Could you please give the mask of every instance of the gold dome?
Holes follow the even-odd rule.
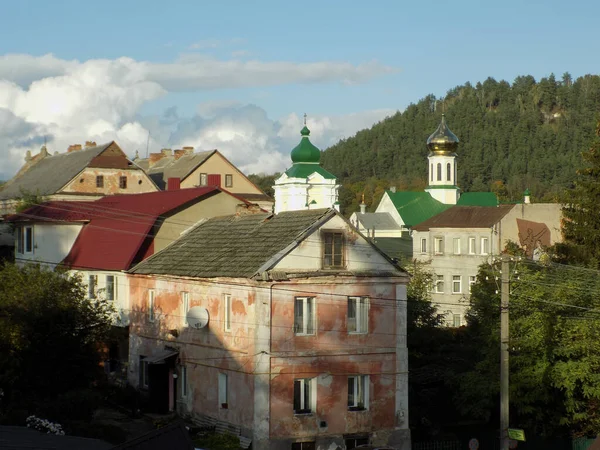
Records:
[[[437,154],[447,154],[454,153],[460,140],[451,132],[446,123],[445,116],[443,113],[441,121],[436,131],[427,139],[427,145],[430,151]]]

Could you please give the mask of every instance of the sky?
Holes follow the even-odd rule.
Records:
[[[488,77],[510,81],[520,75],[532,75],[538,80],[553,73],[558,77],[568,71],[574,77],[599,72],[597,33],[600,4],[597,0],[551,1],[385,1],[329,0],[293,2],[279,1],[201,1],[107,0],[100,2],[28,0],[0,0],[0,179],[9,179],[22,166],[27,149],[36,154],[46,139],[49,152],[65,152],[69,144],[116,141],[129,156],[190,145],[199,151],[217,148],[245,173],[275,173],[291,165],[289,151],[299,142],[304,112],[314,145],[324,149],[432,94],[441,97],[455,86],[483,81]]]

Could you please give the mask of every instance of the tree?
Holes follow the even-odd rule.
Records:
[[[43,268],[37,265],[28,265],[22,268],[12,264],[6,264],[0,267],[0,388],[4,393],[0,413],[18,410],[34,414],[37,409],[50,404],[58,397],[74,390],[87,388],[99,379],[102,374],[99,349],[101,344],[106,341],[111,327],[112,308],[105,300],[87,300],[85,289],[78,278]]]
[[[571,246],[571,253],[578,262],[582,262],[594,267],[600,267],[600,216],[597,209],[600,202],[600,120],[596,128],[596,136],[589,150],[581,154],[585,166],[578,171],[574,189],[568,193],[567,203],[563,209],[564,219],[563,231],[566,242]]]

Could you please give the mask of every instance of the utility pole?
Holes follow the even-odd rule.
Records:
[[[508,435],[509,421],[509,323],[509,301],[510,279],[510,257],[504,256],[501,263],[501,289],[500,346],[500,412],[500,450],[509,450],[509,439]]]

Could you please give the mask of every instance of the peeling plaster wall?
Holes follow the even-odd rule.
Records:
[[[154,192],[159,190],[142,169],[135,170],[131,169],[91,168],[87,167],[64,187],[58,192],[63,193],[100,194],[104,195],[125,194],[130,194],[150,192]],[[96,187],[96,176],[104,176],[104,184],[102,188]],[[119,186],[121,176],[127,176],[127,188],[121,189]]]

